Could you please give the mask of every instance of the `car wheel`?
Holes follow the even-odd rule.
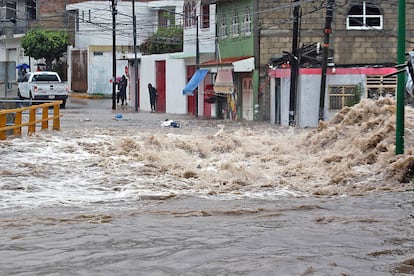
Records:
[[[66,107],[66,99],[64,100],[62,100],[62,104],[60,104],[60,108],[63,109],[67,108]]]

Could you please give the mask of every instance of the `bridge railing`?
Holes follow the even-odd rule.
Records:
[[[63,117],[60,113],[60,105],[63,101],[54,101],[52,102],[47,102],[29,106],[7,109],[0,109],[0,140],[5,140],[9,136],[15,136],[20,137],[22,134],[22,128],[26,126],[28,135],[35,133],[36,131],[37,124],[40,124],[41,129],[49,129],[49,121],[52,121],[52,130],[60,130],[60,117]],[[49,116],[49,108],[53,106],[53,114]],[[37,117],[37,110],[41,109],[41,117]],[[27,117],[22,115],[28,113]],[[15,104],[19,102],[15,100]],[[5,102],[12,102],[10,101],[2,101]]]

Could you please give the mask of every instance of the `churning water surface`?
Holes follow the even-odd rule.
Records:
[[[165,114],[145,114],[125,111],[121,119],[115,119],[112,111],[76,108],[63,110],[62,131],[38,132],[34,135],[0,142],[0,240],[0,275],[395,275],[414,272],[412,176],[414,165],[413,111],[407,107],[406,118],[405,154],[395,157],[395,102],[387,97],[376,101],[365,100],[354,107],[342,110],[328,123],[322,123],[315,130],[273,126],[265,123],[195,120],[179,117],[181,128],[160,127]]]

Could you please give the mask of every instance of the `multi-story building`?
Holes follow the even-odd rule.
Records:
[[[224,0],[216,1],[205,1],[209,3],[215,2],[217,8],[216,39],[216,59],[201,64],[203,68],[207,68],[215,75],[214,90],[216,94],[217,117],[230,119],[253,120],[255,117],[255,108],[258,98],[258,71],[255,64],[257,53],[257,37],[254,23],[256,18],[257,1],[249,0],[232,1]]]
[[[75,28],[75,40],[74,47],[69,51],[70,79],[72,90],[82,90],[92,94],[112,94],[112,85],[111,81],[113,71],[112,65],[115,59],[116,67],[116,78],[125,74],[129,79],[129,84],[127,96],[128,102],[142,110],[150,110],[147,84],[151,83],[157,87],[159,95],[157,108],[159,112],[183,113],[187,112],[186,98],[182,95],[182,88],[185,84],[185,62],[189,57],[182,53],[145,55],[133,48],[133,15],[131,1],[118,1],[114,11],[107,1],[86,1],[81,3],[66,6],[67,10],[76,15]],[[175,0],[167,1],[139,1],[135,2],[136,26],[137,31],[136,44],[140,45],[160,27],[183,24],[183,1]],[[80,81],[87,76],[87,86],[81,87],[85,82]],[[113,45],[115,41],[115,58],[113,55]],[[114,36],[112,23],[115,23],[115,34]],[[115,22],[112,21],[115,12]],[[138,72],[134,73],[136,67]],[[138,87],[134,88],[137,82]]]
[[[231,92],[235,117],[239,119],[248,119],[250,115],[245,111],[259,108],[256,118],[260,120],[269,120],[278,124],[295,124],[301,126],[316,126],[322,112],[325,119],[345,105],[364,97],[375,97],[389,93],[394,93],[396,86],[396,77],[387,75],[393,72],[397,53],[397,1],[356,1],[340,3],[336,1],[266,1],[262,0],[252,1],[204,0],[203,3],[213,3],[217,5],[217,55],[223,61],[208,63],[211,65],[232,68],[234,88]],[[253,104],[245,104],[250,100],[244,95],[247,90],[243,86],[244,81],[239,82],[237,75],[248,78],[248,74],[238,74],[234,69],[234,61],[245,55],[254,57],[254,66],[251,72],[252,78]],[[408,2],[406,27],[407,31],[407,50],[409,50],[410,37],[414,36],[413,11]],[[250,35],[241,34],[250,20],[253,22]],[[251,9],[251,16],[242,11],[242,5]],[[324,70],[324,54],[326,48],[327,66]],[[325,105],[320,109],[321,97]],[[297,60],[296,72],[294,67]]]
[[[0,80],[1,83],[6,85],[0,85],[0,89],[5,89],[6,95],[8,91],[15,92],[15,83],[19,74],[16,69],[16,65],[23,63],[29,64],[33,69],[36,65],[37,61],[25,55],[24,51],[21,47],[20,41],[27,31],[33,28],[38,28],[65,31],[69,31],[70,22],[65,10],[65,5],[82,1],[78,0],[60,0],[50,1],[18,0],[14,1],[9,0],[5,1],[0,1],[0,20],[1,24],[0,33],[0,43],[3,45],[0,48],[0,66],[5,66],[7,71],[6,78]]]
[[[396,76],[386,77],[393,72],[397,54],[398,2],[394,1],[377,0],[367,1],[259,1],[260,31],[260,60],[261,82],[267,84],[261,107],[261,115],[275,123],[290,124],[289,113],[294,113],[297,126],[314,126],[318,124],[321,99],[324,103],[322,110],[325,119],[357,98],[374,97],[394,92],[396,87]],[[408,2],[406,12],[406,50],[410,50],[413,46],[410,38],[414,36],[414,9],[409,7],[413,5]],[[298,76],[292,78],[292,68],[282,69],[283,60],[289,60],[285,52],[293,53],[296,44],[297,49],[295,55],[299,61]],[[322,78],[324,44],[328,44],[328,66],[326,72],[326,80]],[[272,69],[267,75],[270,63]],[[297,83],[295,92],[293,82]],[[295,22],[298,31],[295,33]],[[325,80],[325,91],[322,84]]]

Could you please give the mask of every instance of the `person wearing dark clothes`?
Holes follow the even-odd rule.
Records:
[[[150,99],[151,108],[151,112],[155,112],[156,110],[156,101],[158,94],[158,92],[156,88],[151,85],[153,84],[149,83],[148,86],[149,93]]]
[[[127,80],[125,76],[124,74],[118,84],[119,92],[119,96],[118,100],[117,101],[119,104],[119,97],[121,99],[121,105],[124,105],[124,100],[126,104],[126,96]]]

